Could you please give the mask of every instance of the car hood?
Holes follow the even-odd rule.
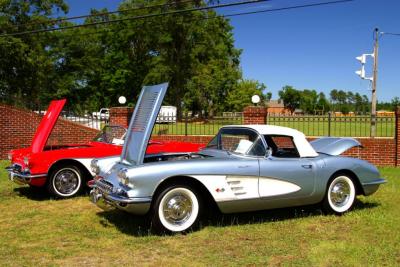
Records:
[[[58,119],[59,115],[63,108],[67,100],[63,99],[61,100],[53,100],[50,104],[37,129],[35,134],[32,140],[31,147],[31,153],[37,153],[43,151],[45,145]]]
[[[362,147],[362,146],[358,140],[351,138],[346,138],[328,137],[324,137],[310,142],[315,151],[326,154],[336,156],[341,154],[350,149],[354,147]]]
[[[121,161],[130,165],[139,165],[143,164],[144,156],[155,122],[168,87],[168,83],[165,83],[157,85],[143,87],[131,119],[121,156]]]

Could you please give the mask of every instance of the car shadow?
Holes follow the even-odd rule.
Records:
[[[51,199],[51,198],[47,192],[44,188],[39,188],[26,186],[22,186],[22,187],[15,188],[13,189],[14,193],[16,193],[17,196],[27,198],[31,200],[38,201],[43,201]]]
[[[325,215],[318,205],[309,205],[311,206],[284,208],[251,212],[228,214],[223,214],[216,209],[200,222],[200,229],[210,226],[223,227],[228,227],[234,225],[256,224],[268,222],[274,222],[309,217]],[[105,227],[109,227],[110,224],[113,225],[123,233],[134,236],[147,236],[152,234],[150,219],[148,216],[139,216],[116,210],[110,211],[102,211],[98,213],[98,217],[104,218],[100,222]],[[353,206],[353,210],[359,210],[370,209],[378,207],[380,204],[376,202],[364,202],[357,199]]]
[[[58,199],[50,195],[46,189],[46,187],[40,187],[26,186],[22,186],[20,187],[14,188],[13,191],[17,196],[25,198],[36,201],[57,200],[64,200],[62,199]],[[84,190],[83,192],[79,193],[79,196],[88,196],[89,194],[89,190]]]

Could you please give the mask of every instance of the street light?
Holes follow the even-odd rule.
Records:
[[[123,105],[124,104],[126,103],[126,97],[122,96],[121,95],[118,99],[118,102]]]
[[[251,99],[252,103],[256,105],[260,102],[260,97],[257,95],[253,95]]]

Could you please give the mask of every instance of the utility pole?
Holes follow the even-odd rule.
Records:
[[[355,73],[361,77],[361,79],[368,80],[372,83],[372,87],[371,108],[371,137],[375,137],[376,135],[376,104],[377,100],[376,95],[377,86],[378,64],[378,56],[379,40],[379,36],[380,34],[378,28],[375,28],[374,33],[374,50],[372,54],[363,54],[360,56],[356,58],[356,59],[360,61],[361,65],[361,69],[357,71]],[[365,69],[364,64],[365,66],[367,56],[371,56],[374,60],[373,65],[373,73],[372,77],[366,77],[365,74]]]
[[[376,136],[376,104],[377,100],[376,96],[377,84],[378,64],[378,58],[379,38],[379,32],[378,28],[375,28],[374,37],[374,49],[373,56],[374,60],[373,69],[372,90],[372,94],[371,103],[372,104],[371,111],[371,136],[374,137]]]

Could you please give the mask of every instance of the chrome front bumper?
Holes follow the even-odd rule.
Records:
[[[381,184],[383,184],[387,182],[387,180],[382,178],[378,178],[380,179],[377,179],[367,183],[362,183],[362,186],[364,191],[364,195],[367,196],[372,194],[376,192]]]
[[[93,188],[90,192],[90,198],[91,202],[95,204],[103,210],[108,211],[116,208],[119,209],[124,210],[131,213],[141,215],[145,214],[149,211],[151,202],[151,197],[144,197],[130,198],[121,196],[111,193],[104,192],[99,188],[95,184]]]
[[[11,166],[5,168],[7,171],[9,180],[21,185],[28,184],[30,183],[32,179],[37,178],[46,177],[47,175],[48,174],[43,174],[33,175],[29,172],[21,172],[16,169],[15,166]]]

